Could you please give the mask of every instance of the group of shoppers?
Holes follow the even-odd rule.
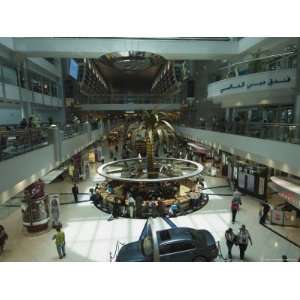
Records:
[[[238,246],[239,247],[240,255],[240,260],[244,260],[246,250],[250,241],[251,246],[252,244],[252,240],[249,232],[244,224],[240,228],[238,235],[234,233],[232,228],[229,228],[225,233],[225,238],[228,250],[228,257],[231,261],[232,257],[232,249],[234,245]],[[232,223],[233,224],[237,223],[236,222],[236,218],[237,214],[239,211],[242,204],[241,197],[241,193],[237,190],[239,189],[235,189],[231,203]]]
[[[235,234],[232,228],[229,228],[225,233],[225,238],[228,250],[228,257],[231,261],[232,259],[232,249],[234,245],[238,246],[239,247],[240,255],[240,259],[244,261],[245,255],[245,253],[248,246],[249,241],[252,247],[252,240],[249,231],[247,230],[245,225],[241,225],[240,229],[238,234]]]

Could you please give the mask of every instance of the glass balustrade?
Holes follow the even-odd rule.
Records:
[[[207,122],[203,120],[195,121],[189,119],[185,119],[178,122],[178,126],[183,126],[226,133],[230,134],[234,134],[264,139],[273,140],[291,143],[300,144],[300,124],[280,123],[251,122],[241,122],[211,121]]]
[[[17,125],[9,126],[9,130],[5,125],[1,126],[0,124],[0,161],[12,158],[19,155],[44,147],[48,145],[48,134],[49,124],[41,124],[41,126],[37,128],[30,128],[20,129]],[[61,130],[61,134],[63,139],[68,139],[76,136],[82,134],[87,133],[88,127],[83,123],[78,124],[74,124],[66,125],[57,124],[58,128]],[[94,122],[90,124],[91,126],[91,131],[101,129],[101,124],[97,122]]]

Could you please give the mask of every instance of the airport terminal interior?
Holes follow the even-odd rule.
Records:
[[[0,262],[258,262],[295,262],[300,260],[300,38],[282,37],[107,38],[0,37]]]

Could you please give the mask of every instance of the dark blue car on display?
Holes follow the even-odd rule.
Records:
[[[218,248],[215,239],[209,231],[205,230],[198,230],[185,227],[174,228],[158,231],[155,234],[156,241],[154,242],[150,234],[142,240],[126,244],[120,250],[115,261],[122,262],[145,262],[149,261],[174,262],[191,262],[195,261],[201,262],[212,261],[218,257]],[[155,246],[157,251],[155,256]]]

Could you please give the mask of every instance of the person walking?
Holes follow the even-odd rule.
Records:
[[[1,224],[0,227],[0,256],[3,252],[5,243],[8,238],[8,236],[5,230],[5,229]]]
[[[240,203],[238,204],[240,205],[242,204],[241,197],[241,193],[237,190],[239,189],[235,189],[234,193],[233,194],[233,201]]]
[[[135,211],[136,202],[132,195],[130,195],[128,199],[129,213],[130,218],[133,218]]]
[[[233,225],[234,224],[236,220],[236,216],[238,211],[239,211],[239,208],[240,204],[236,201],[233,199],[231,203],[232,220]]]
[[[65,247],[65,233],[62,231],[60,226],[56,228],[57,233],[53,236],[52,240],[55,240],[55,242],[58,254],[60,259],[61,259],[66,256]]]
[[[246,228],[245,224],[244,226],[243,224],[240,229],[240,231],[237,237],[237,241],[239,246],[240,252],[240,259],[243,260],[244,260],[246,250],[248,246],[248,242],[250,241],[251,246],[253,245],[252,240],[250,234]]]
[[[72,188],[72,192],[74,197],[74,200],[77,204],[78,200],[78,194],[79,192],[78,187],[75,183]]]
[[[266,200],[262,205],[263,206],[262,211],[262,215],[260,219],[260,224],[263,224],[261,225],[265,224],[265,222],[267,218],[268,214],[270,210],[270,206]]]
[[[228,249],[228,257],[231,261],[232,259],[232,248],[235,242],[236,238],[236,237],[232,229],[233,228],[229,228],[225,233],[226,244]]]

